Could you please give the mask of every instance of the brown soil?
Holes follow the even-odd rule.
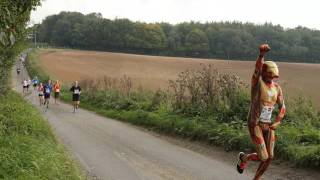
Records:
[[[126,75],[132,78],[135,87],[142,87],[145,89],[155,90],[160,88],[165,89],[168,85],[168,80],[174,80],[179,73],[187,69],[197,69],[201,68],[201,64],[213,64],[220,72],[227,73],[233,73],[241,77],[241,79],[249,84],[255,61],[234,61],[207,59],[181,58],[173,57],[164,57],[105,52],[69,50],[47,49],[49,50],[43,50],[39,58],[42,65],[47,72],[54,77],[64,82],[70,82],[75,80],[79,80],[97,78],[104,76],[115,77],[120,77]],[[320,85],[318,78],[320,74],[320,64],[290,63],[286,63],[278,62],[280,70],[280,76],[279,83],[282,87],[285,94],[291,96],[301,94],[312,97],[313,102],[320,108],[320,95],[318,92]]]

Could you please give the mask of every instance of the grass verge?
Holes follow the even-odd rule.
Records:
[[[35,61],[36,58],[37,60],[39,55],[38,51],[37,51],[33,49],[32,51],[27,54],[26,66],[28,73],[30,77],[30,78],[34,78],[36,75],[40,81],[43,82],[47,82],[50,77],[41,67],[39,63],[39,61]]]
[[[72,180],[85,179],[82,171],[65,151],[64,147],[57,142],[47,122],[41,116],[35,108],[30,105],[17,93],[10,91],[6,97],[0,97],[0,175],[0,179],[59,179]]]

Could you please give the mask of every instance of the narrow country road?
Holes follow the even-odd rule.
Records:
[[[94,113],[81,109],[76,114],[72,113],[72,106],[62,103],[58,105],[51,104],[46,112],[43,106],[40,107],[38,103],[38,97],[31,87],[32,93],[24,97],[37,108],[49,122],[55,134],[58,138],[72,153],[81,163],[91,177],[93,176],[97,179],[133,180],[184,179],[233,180],[245,180],[252,179],[253,175],[252,169],[242,175],[237,174],[233,165],[234,162],[226,162],[222,160],[217,160],[213,158],[187,149],[164,140],[131,125],[97,115]],[[28,76],[23,68],[22,74],[18,75],[14,71],[12,74],[13,86],[16,91],[21,92],[21,82],[24,77]],[[264,179],[289,179],[277,174]],[[309,179],[307,176],[302,179]],[[298,178],[288,178],[291,179],[300,179]]]

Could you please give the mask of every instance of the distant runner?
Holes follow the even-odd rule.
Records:
[[[54,85],[53,84],[54,94],[55,104],[58,104],[57,101],[58,100],[60,96],[61,86],[58,80],[57,79]]]
[[[27,93],[28,83],[29,82],[25,79],[22,81],[23,91],[24,94]]]
[[[36,90],[36,88],[38,85],[39,81],[36,75],[32,80],[32,85],[33,83],[34,90]]]
[[[44,105],[46,105],[46,107],[48,110],[50,98],[52,90],[51,80],[48,80],[48,83],[44,85],[43,89],[44,95]]]
[[[75,114],[76,110],[78,110],[80,102],[81,87],[78,85],[78,81],[75,81],[73,86],[70,89],[71,93],[72,91],[72,95],[73,107],[74,107],[73,111]]]
[[[21,71],[20,67],[16,67],[18,68],[16,70],[18,75],[19,75]]]
[[[27,92],[29,92],[29,88],[31,84],[31,80],[29,79],[27,82]]]
[[[42,83],[40,83],[38,87],[39,102],[40,106],[43,105],[44,105],[44,87]]]
[[[241,175],[246,167],[249,161],[261,161],[255,175],[254,180],[259,180],[270,164],[274,156],[275,136],[275,130],[279,125],[284,116],[286,111],[282,91],[279,85],[273,81],[274,79],[279,77],[279,73],[277,65],[271,61],[264,61],[264,56],[271,48],[266,44],[259,46],[260,54],[257,60],[254,73],[252,77],[251,94],[251,106],[248,119],[248,127],[252,142],[255,144],[256,149],[256,153],[247,154],[240,152],[238,156],[237,170]],[[273,122],[271,119],[275,104],[278,104],[279,113]]]

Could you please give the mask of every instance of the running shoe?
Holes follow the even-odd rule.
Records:
[[[247,163],[245,162],[243,162],[242,157],[246,154],[244,152],[240,152],[238,155],[237,160],[237,169],[238,173],[242,174],[247,165]]]

